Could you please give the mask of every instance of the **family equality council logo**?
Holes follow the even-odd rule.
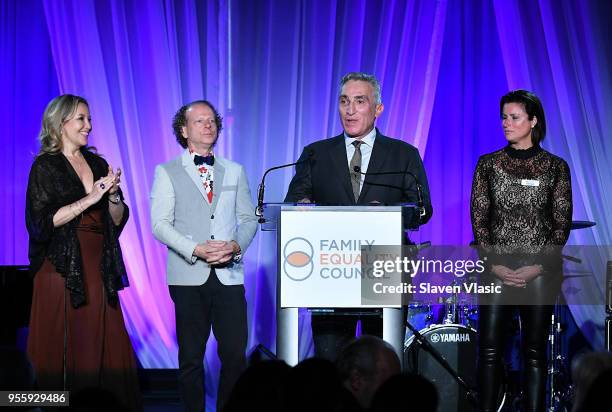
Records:
[[[307,279],[312,275],[314,268],[313,258],[314,254],[314,249],[311,243],[303,237],[295,237],[285,243],[283,250],[283,255],[284,259],[283,268],[284,273],[291,279],[295,281],[303,281]]]

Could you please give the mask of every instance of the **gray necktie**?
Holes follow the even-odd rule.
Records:
[[[351,178],[351,184],[355,202],[359,199],[360,189],[361,173],[355,172],[355,167],[358,167],[358,170],[361,171],[362,154],[360,148],[362,141],[355,140],[351,144],[355,146],[355,151],[353,155],[349,165]]]

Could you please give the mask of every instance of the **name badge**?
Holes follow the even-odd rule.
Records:
[[[538,187],[540,183],[540,181],[539,180],[523,179],[521,181],[521,185],[523,186]]]

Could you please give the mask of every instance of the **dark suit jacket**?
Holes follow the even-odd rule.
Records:
[[[408,171],[415,175],[421,184],[426,214],[420,223],[426,223],[433,213],[426,174],[418,150],[413,146],[405,142],[384,136],[378,130],[369,163],[367,173],[391,173],[378,175],[366,175],[359,199],[355,202],[351,188],[349,166],[347,162],[346,148],[343,134],[311,144],[305,147],[299,159],[302,163],[296,165],[296,172],[290,184],[285,202],[297,202],[305,198],[322,205],[366,205],[376,201],[382,204],[417,203],[417,192],[414,178],[403,172]]]

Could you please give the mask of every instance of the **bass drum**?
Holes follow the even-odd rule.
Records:
[[[412,336],[405,341],[404,352],[404,363],[406,371],[416,373],[426,378],[432,382],[438,391],[439,402],[438,411],[449,412],[469,412],[477,410],[476,406],[470,402],[465,391],[448,372],[437,362],[433,356],[423,349],[419,343]],[[476,388],[477,370],[477,334],[475,330],[463,325],[447,324],[445,325],[433,325],[420,331],[423,336],[447,361],[453,370],[463,377],[471,388]],[[498,410],[502,410],[505,396],[501,394]]]

